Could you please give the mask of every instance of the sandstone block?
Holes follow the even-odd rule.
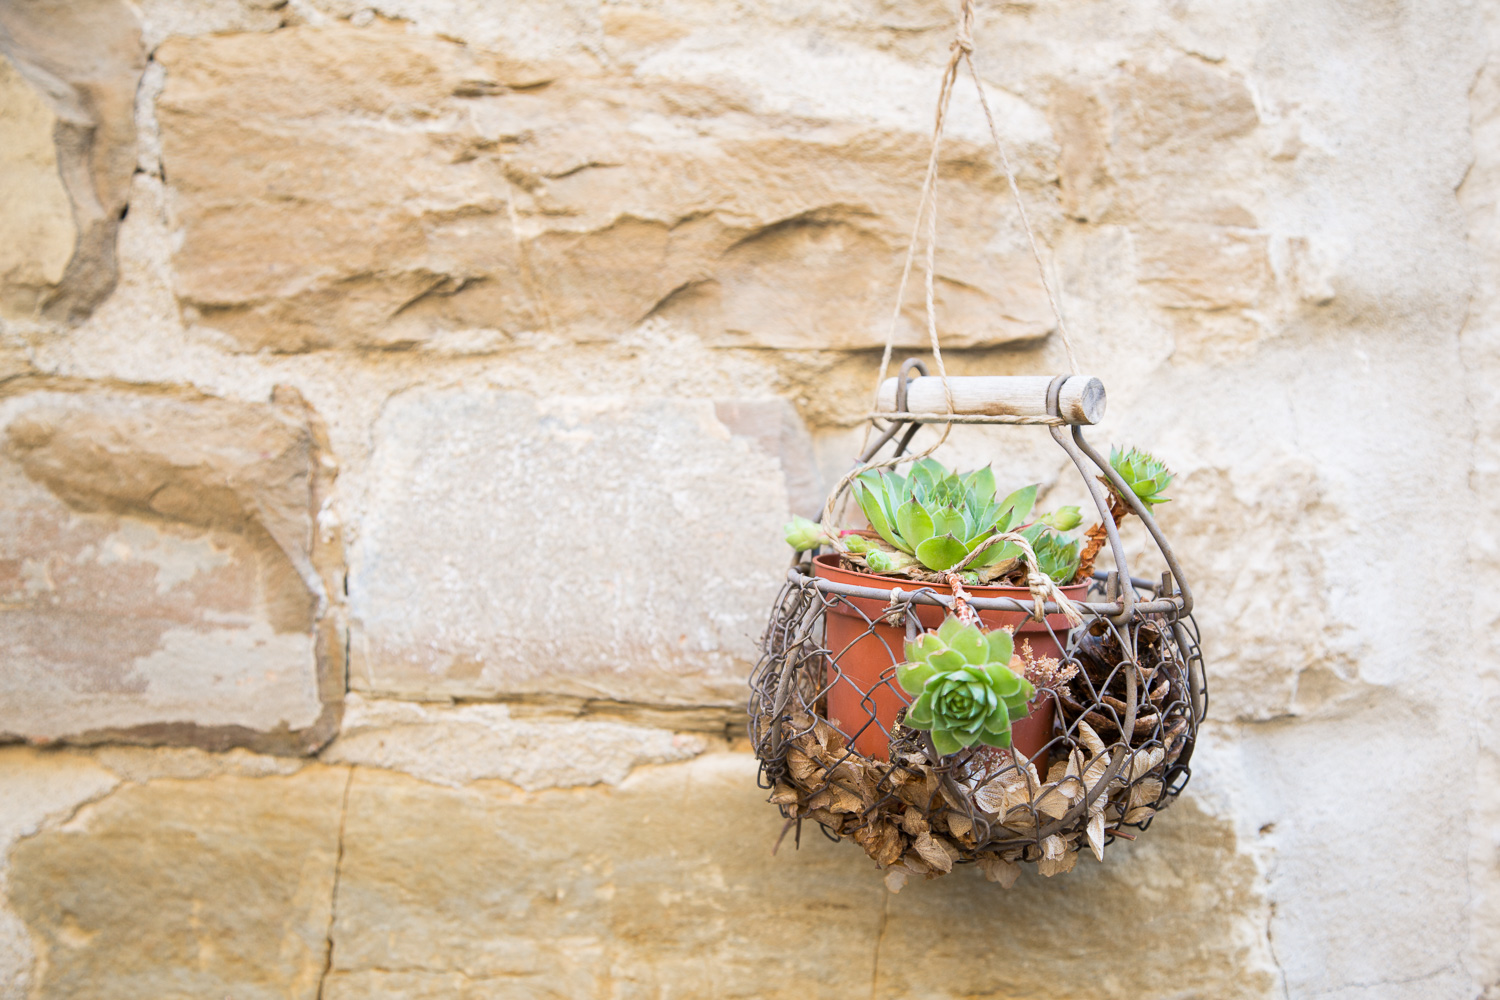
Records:
[[[1140,233],[1138,245],[1139,261],[1138,280],[1149,289],[1153,299],[1166,308],[1211,310],[1255,308],[1270,289],[1271,271],[1264,234],[1214,227],[1177,227],[1169,229],[1148,227]]]
[[[796,851],[790,835],[771,856],[782,823],[754,786],[755,763],[747,754],[712,754],[683,765],[641,769],[618,788],[522,793],[486,782],[451,790],[392,773],[358,770],[350,789],[333,956],[325,997],[549,997],[589,998],[675,996],[728,998],[973,997],[1003,985],[1007,995],[1093,998],[1177,995],[1246,998],[1272,995],[1264,938],[1264,903],[1254,893],[1255,870],[1226,825],[1185,802],[1161,818],[1139,844],[1117,846],[1104,866],[1086,860],[1070,875],[1049,881],[1030,874],[1005,891],[971,869],[891,895],[857,846],[829,843],[809,827]]]
[[[42,312],[59,319],[76,320],[90,313],[113,290],[117,274],[115,241],[136,162],[135,95],[146,61],[137,14],[125,0],[37,0],[0,7],[0,64],[8,57],[11,65],[0,69],[0,90],[8,113],[13,106],[20,113],[0,124],[4,133],[0,152],[0,226],[23,239],[8,238],[0,256],[0,315]],[[49,116],[51,136],[43,142],[36,128]],[[67,197],[59,213],[59,182]],[[35,90],[26,94],[17,74]],[[47,111],[34,106],[39,96]]]
[[[1343,527],[1343,514],[1324,499],[1330,488],[1314,468],[1296,461],[1279,461],[1258,469],[1207,466],[1186,472],[1176,483],[1174,509],[1164,516],[1166,530],[1177,552],[1188,562],[1184,569],[1200,596],[1195,615],[1201,627],[1214,717],[1264,720],[1311,708],[1346,693],[1359,675],[1345,645],[1330,594],[1338,572],[1329,562],[1328,541]]]
[[[80,382],[38,380],[12,383],[0,399],[4,446],[0,461],[0,619],[9,638],[0,665],[0,733],[37,741],[118,739],[282,750],[305,749],[326,740],[342,690],[342,658],[329,586],[341,572],[338,539],[316,523],[331,477],[315,416],[290,395],[271,405],[227,401],[189,392],[133,390]]]
[[[32,748],[13,746],[0,749],[0,892],[7,886],[10,850],[18,840],[34,835],[46,824],[66,819],[80,804],[108,793],[120,780],[81,754],[36,751]],[[26,926],[4,903],[0,903],[0,999],[21,1000],[29,996],[36,956]]]
[[[59,173],[53,135],[57,120],[43,98],[9,61],[0,56],[0,103],[7,111],[0,119],[0,221],[9,237],[0,248],[0,310],[9,315],[29,315],[36,311],[46,293],[60,282],[76,240],[66,189]]]
[[[339,737],[320,754],[324,762],[357,764],[401,771],[435,783],[456,787],[480,779],[498,778],[528,790],[622,782],[636,766],[686,760],[706,750],[704,736],[614,721],[516,718],[506,704],[432,705],[404,701],[367,699],[353,693],[347,700]]]
[[[241,1000],[316,999],[327,952],[327,932],[334,887],[346,770],[313,766],[289,777],[223,777],[200,781],[164,780],[126,787],[82,811],[71,823],[22,841],[11,854],[10,901],[30,931],[39,955],[32,998],[107,995],[121,1000],[231,996]]]
[[[788,553],[779,536],[788,508],[781,465],[750,440],[731,435],[708,400],[539,399],[490,388],[413,389],[389,400],[376,427],[360,533],[351,551],[352,686],[359,690],[425,697],[544,694],[682,705],[739,703],[765,613],[784,577]]]
[[[181,238],[174,259],[176,289],[190,316],[248,350],[299,351],[332,347],[418,347],[446,334],[486,332],[491,342],[538,331],[580,341],[611,340],[650,316],[664,317],[715,345],[804,349],[869,347],[883,342],[927,148],[925,131],[822,108],[807,121],[783,115],[748,117],[734,78],[663,72],[640,78],[581,59],[540,61],[417,34],[379,22],[166,40],[156,54],[167,75],[157,106],[172,223]],[[952,346],[986,346],[1045,336],[1053,324],[1016,219],[994,207],[1007,190],[982,147],[955,139],[942,211],[945,243],[938,270],[941,322]],[[1033,184],[1050,142],[1042,116],[1003,94],[1006,127],[1021,122],[1017,154]],[[911,309],[897,326],[901,344],[926,343],[920,317]]]

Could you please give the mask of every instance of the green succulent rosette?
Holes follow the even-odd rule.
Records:
[[[994,747],[1011,746],[1011,721],[1028,715],[1028,703],[1036,693],[1033,685],[1008,667],[1014,650],[1012,636],[1003,629],[985,633],[976,625],[962,623],[950,615],[939,628],[905,643],[906,661],[896,667],[898,684],[916,699],[906,712],[905,724],[911,728],[930,731],[934,748],[944,756],[979,743]]]
[[[1162,493],[1175,477],[1165,464],[1150,454],[1137,448],[1131,448],[1127,451],[1116,447],[1111,451],[1110,464],[1129,488],[1142,502],[1148,510],[1159,504],[1170,502]]]

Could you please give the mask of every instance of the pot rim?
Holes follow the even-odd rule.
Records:
[[[922,582],[907,578],[847,569],[838,564],[838,553],[826,553],[814,557],[814,565],[823,567],[864,580],[872,581],[871,586],[887,585],[883,588],[888,593],[892,586],[899,586],[911,590],[930,588],[940,593],[951,595],[953,590],[947,584]],[[967,585],[963,588],[967,593],[978,596],[1010,597],[1016,594],[1029,599],[1032,593],[1025,586],[1003,585]],[[1058,587],[1071,599],[1076,591],[1080,596],[1088,591],[1089,582],[1066,584]]]
[[[836,564],[837,553],[815,556],[811,566],[799,562],[788,570],[787,579],[795,584],[813,584],[820,591],[840,596],[889,601],[893,590],[908,594],[907,603],[949,607],[953,595],[945,584],[927,584],[905,578],[883,576],[844,569]],[[1020,611],[1031,614],[1034,605],[1028,588],[976,586],[964,588],[973,594],[970,604],[977,610]],[[1176,617],[1184,614],[1184,600],[1179,594],[1170,597],[1134,601],[1133,608],[1136,613],[1164,613]],[[1073,600],[1074,606],[1081,611],[1113,619],[1124,611],[1122,602],[1089,602]],[[819,567],[858,578],[861,583],[845,583],[817,573]],[[1081,588],[1085,597],[1089,583],[1068,584],[1061,589],[1072,599],[1071,591]],[[1043,609],[1048,615],[1060,613],[1061,609],[1053,602],[1045,602]],[[805,574],[804,569],[812,569],[812,575]]]

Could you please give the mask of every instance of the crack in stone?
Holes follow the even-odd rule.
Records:
[[[873,955],[870,995],[870,1000],[875,1000],[878,984],[880,954],[889,919],[892,893],[886,892]]]
[[[1291,996],[1287,974],[1277,951],[1274,932],[1274,923],[1276,915],[1276,903],[1268,900],[1266,924],[1266,934],[1267,948],[1281,985],[1281,992],[1285,1000],[1291,1000]]]
[[[333,936],[336,921],[338,896],[344,853],[345,828],[350,791],[356,767],[350,765],[341,799],[341,808],[336,853],[334,877],[330,895],[330,911],[325,936],[325,960],[323,969],[320,975],[316,994],[317,1000],[324,1000],[326,984],[332,968],[334,943]]]

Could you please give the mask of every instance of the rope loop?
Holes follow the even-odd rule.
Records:
[[[890,467],[932,455],[947,439],[955,423],[1012,422],[1008,420],[970,420],[956,413],[952,392],[940,346],[936,318],[935,289],[939,164],[942,141],[953,92],[962,66],[966,65],[976,90],[992,141],[1028,238],[1030,248],[1073,374],[1080,372],[1056,294],[1053,289],[1011,165],[1000,137],[984,88],[973,61],[974,0],[961,0],[958,22],[941,81],[927,163],[913,226],[904,259],[875,386],[875,402],[870,411],[879,411],[879,391],[889,372],[896,334],[919,244],[924,243],[924,301],[926,330],[935,368],[944,390],[947,416],[927,415],[926,422],[943,424],[938,439],[921,451],[858,463],[839,481],[827,499],[821,519],[827,524],[833,521],[836,508],[854,480],[864,472]],[[859,453],[867,446],[875,423],[871,418]]]

